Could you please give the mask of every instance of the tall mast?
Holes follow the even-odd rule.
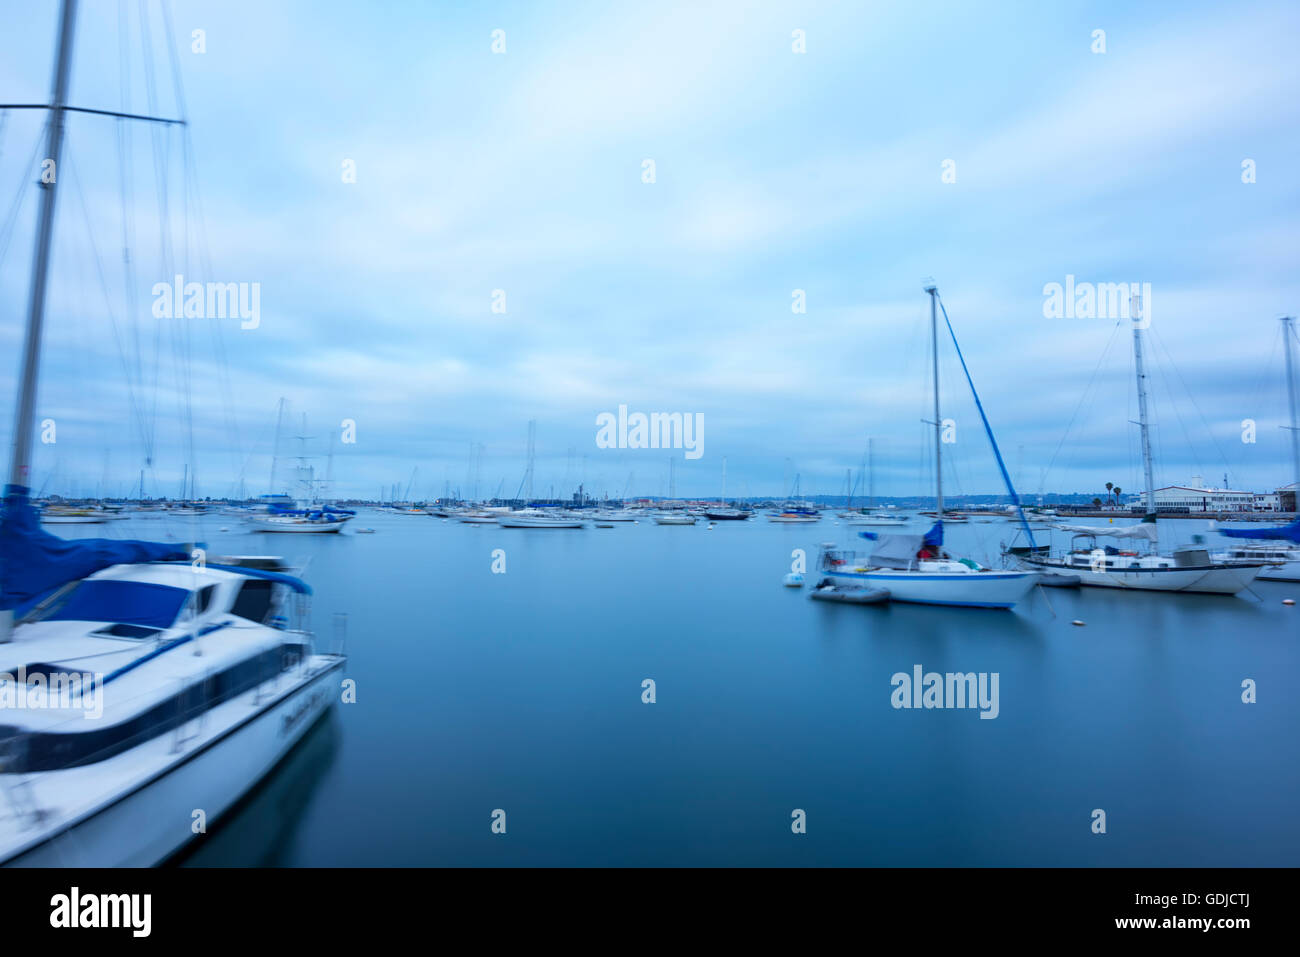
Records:
[[[868,442],[868,507],[875,508],[874,493],[874,470],[873,439],[869,437]]]
[[[285,400],[282,396],[279,401],[277,417],[277,422],[273,448],[269,490],[269,494],[278,494],[276,487],[276,478],[278,459],[278,453],[285,406]]]
[[[1293,479],[1296,483],[1296,495],[1300,497],[1300,421],[1298,421],[1297,400],[1297,391],[1293,355],[1293,341],[1296,337],[1294,329],[1294,317],[1282,317],[1285,341],[1284,348],[1290,418],[1290,432],[1293,463]]]
[[[726,490],[726,465],[727,461],[724,455],[722,465],[722,497],[721,504],[724,508],[726,504],[725,494]]]
[[[25,335],[18,401],[14,424],[12,456],[8,484],[27,488],[30,480],[31,452],[34,434],[36,394],[55,209],[56,191],[64,132],[64,117],[71,64],[77,0],[63,0],[49,114],[46,128],[47,138],[45,158],[51,161],[53,176],[50,182],[42,184],[38,226],[30,285],[28,316]]]
[[[1139,319],[1143,316],[1141,296],[1135,293],[1131,296],[1130,307],[1130,319],[1133,323],[1135,369],[1139,404],[1139,422],[1145,481],[1145,521],[1155,521],[1156,510],[1154,495],[1153,467],[1149,431],[1146,380],[1143,360],[1141,326]]]
[[[938,369],[937,300],[937,286],[931,281],[924,288],[931,298],[931,334],[932,356],[934,432],[935,444],[936,512],[937,519],[941,521],[944,513],[944,505],[942,485],[942,422],[940,412],[940,393]]]

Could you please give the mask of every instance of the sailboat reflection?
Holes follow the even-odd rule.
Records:
[[[283,866],[289,863],[298,827],[322,780],[337,758],[340,736],[337,718],[330,710],[301,740],[279,765],[248,796],[205,835],[190,843],[181,853],[168,861],[167,865],[214,867],[231,866],[256,867]]]

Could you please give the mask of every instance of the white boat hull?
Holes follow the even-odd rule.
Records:
[[[251,712],[233,724],[223,722],[219,731],[210,715],[201,731],[176,753],[172,733],[92,766],[35,775],[0,775],[0,779],[93,773],[102,775],[114,773],[107,765],[141,769],[141,779],[88,812],[66,822],[51,822],[18,851],[6,850],[5,866],[79,867],[151,867],[169,858],[195,837],[194,811],[202,810],[208,829],[287,754],[302,736],[336,700],[343,658],[333,658],[311,673],[293,672],[280,676],[281,693],[267,695],[256,712],[250,705],[254,693],[248,692],[214,710],[241,709]],[[0,781],[6,787],[16,787],[18,781]]]
[[[340,532],[346,523],[346,519],[334,521],[304,521],[251,518],[250,522],[256,531],[283,533],[325,533]]]
[[[1212,566],[1126,569],[1111,568],[1095,569],[1087,565],[1072,565],[1026,561],[1026,565],[1048,571],[1057,571],[1078,575],[1082,586],[1148,591],[1201,593],[1235,595],[1260,576],[1261,565],[1216,565]]]
[[[584,527],[584,522],[580,520],[567,519],[533,518],[526,517],[516,518],[502,516],[497,519],[498,526],[505,528],[541,528],[572,529]]]
[[[830,571],[825,574],[837,586],[862,586],[886,589],[892,601],[926,604],[1008,609],[1024,598],[1037,581],[1038,576],[1035,572],[1013,571],[984,571],[965,573],[940,573],[914,572],[901,569],[871,569],[863,571]]]

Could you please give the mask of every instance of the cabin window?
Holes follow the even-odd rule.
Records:
[[[257,623],[263,623],[271,614],[274,584],[272,581],[261,579],[249,579],[243,582],[232,609],[232,614]]]
[[[144,582],[103,579],[81,580],[68,595],[40,620],[100,621],[139,625],[161,629],[170,628],[191,594],[187,589]]]
[[[196,614],[202,614],[210,607],[216,590],[216,585],[209,585],[200,590],[197,594],[195,604]]]

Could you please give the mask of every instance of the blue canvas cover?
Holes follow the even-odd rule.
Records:
[[[1234,538],[1272,540],[1285,540],[1300,544],[1300,518],[1288,525],[1256,529],[1217,529],[1221,535]]]
[[[37,511],[30,501],[28,488],[10,484],[6,487],[3,512],[0,516],[0,610],[12,610],[19,616],[60,586],[116,564],[131,564],[158,561],[189,561],[188,546],[132,540],[98,539],[63,540],[41,528]]]

